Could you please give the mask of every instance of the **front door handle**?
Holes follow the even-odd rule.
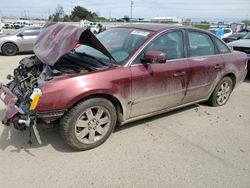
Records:
[[[177,72],[173,74],[174,77],[178,77],[183,76],[187,73],[184,72]]]
[[[216,64],[214,67],[215,70],[221,69],[223,66],[223,64]]]

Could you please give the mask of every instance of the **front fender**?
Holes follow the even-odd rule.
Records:
[[[118,99],[124,108],[127,103],[130,99],[131,91],[131,80],[130,73],[129,69],[125,68],[120,68],[116,69],[112,69],[99,72],[95,72],[81,75],[69,76],[64,78],[56,79],[44,84],[40,85],[43,94],[40,99],[37,110],[42,111],[54,110],[67,109],[71,107],[79,101],[89,96],[97,94],[104,94],[108,95],[113,96]]]

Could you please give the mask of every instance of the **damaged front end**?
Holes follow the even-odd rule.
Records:
[[[10,81],[7,85],[0,84],[0,92],[1,100],[5,103],[6,107],[3,118],[2,123],[6,125],[13,125],[17,129],[22,131],[27,129],[27,127],[33,128],[37,139],[40,144],[41,142],[36,126],[37,122],[37,118],[39,114],[36,110],[37,105],[39,101],[40,96],[42,95],[42,91],[39,87],[39,83],[44,81],[50,78],[51,74],[45,73],[44,65],[34,56],[29,58],[25,58],[21,60],[20,64],[14,71],[13,75],[8,75],[7,77]]]
[[[48,82],[53,82],[53,78],[71,74],[71,75],[108,68],[113,65],[110,64],[112,57],[101,43],[95,37],[90,31],[84,28],[79,28],[71,26],[67,26],[62,24],[54,24],[50,23],[45,25],[38,37],[34,47],[35,55],[21,60],[18,67],[14,70],[13,75],[8,75],[6,79],[11,80],[6,84],[0,84],[0,99],[5,103],[6,107],[2,121],[2,123],[8,126],[12,125],[19,130],[26,130],[29,126],[29,130],[33,129],[39,143],[42,143],[36,127],[38,122],[44,122],[48,124],[59,119],[64,114],[67,109],[61,109],[50,111],[50,108],[46,111],[38,111],[36,108],[39,103],[40,97],[43,97],[43,87]],[[76,52],[74,48],[78,44],[83,44],[99,50],[109,58],[110,62],[103,62],[96,58],[83,53],[81,54]]]

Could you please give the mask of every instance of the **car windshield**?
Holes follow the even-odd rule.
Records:
[[[246,39],[250,39],[250,32],[244,37],[242,38]]]
[[[106,48],[109,52],[114,58],[117,63],[121,65],[143,44],[149,36],[153,34],[153,32],[145,30],[136,29],[130,28],[113,28],[99,34],[96,36],[99,40]],[[99,51],[93,48],[86,45],[82,45],[74,50],[79,53],[84,53],[94,57],[97,58],[104,60],[109,60],[109,58]]]

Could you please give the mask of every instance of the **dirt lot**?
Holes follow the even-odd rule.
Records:
[[[227,105],[217,108],[209,107],[203,104],[195,105],[176,111],[126,125],[117,129],[103,145],[95,149],[82,152],[74,152],[63,144],[57,128],[51,129],[39,128],[43,144],[39,146],[34,139],[31,147],[27,144],[28,138],[27,132],[20,132],[0,125],[0,187],[37,187],[186,187],[228,187],[236,187],[245,188],[250,187],[250,117],[249,113],[250,107],[250,80],[249,78],[234,91]],[[11,72],[23,56],[9,57],[0,56],[0,81],[5,80],[6,75]],[[0,101],[0,116],[5,105]]]

